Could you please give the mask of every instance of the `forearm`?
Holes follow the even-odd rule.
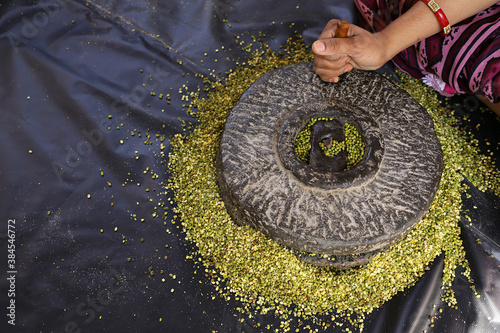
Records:
[[[441,31],[443,29],[431,10],[423,1],[419,1],[404,14],[390,24],[383,30],[379,33],[387,45],[387,59],[390,59],[403,50],[420,41]],[[465,19],[474,15],[498,2],[498,0],[435,0],[443,10],[449,21],[451,26]]]

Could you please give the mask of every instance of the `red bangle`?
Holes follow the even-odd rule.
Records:
[[[451,32],[451,28],[448,20],[442,9],[440,7],[435,0],[423,0],[421,1],[428,5],[431,10],[432,10],[438,21],[443,28],[441,35],[447,35]]]

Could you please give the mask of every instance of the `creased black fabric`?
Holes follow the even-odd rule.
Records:
[[[158,184],[168,180],[167,162],[161,163],[159,144],[145,145],[148,135],[162,134],[167,137],[183,131],[179,120],[192,121],[185,113],[179,90],[184,85],[194,90],[203,83],[194,73],[221,75],[234,66],[234,60],[244,61],[246,54],[234,41],[234,35],[245,36],[245,32],[262,32],[275,50],[298,31],[310,45],[330,18],[342,18],[357,22],[352,1],[131,1],[101,1],[40,0],[36,1],[3,1],[0,7],[0,224],[2,278],[0,284],[0,332],[259,332],[269,323],[279,328],[279,320],[271,314],[249,318],[236,312],[237,302],[221,300],[202,270],[186,259],[191,246],[183,240],[181,229],[151,214],[164,211],[159,205],[162,189]],[[439,301],[443,256],[436,259],[429,271],[412,289],[398,295],[368,316],[365,328],[366,332],[463,332],[492,331],[499,326],[500,204],[498,198],[471,189],[464,209],[472,219],[472,225],[464,218],[462,223],[464,243],[481,298],[477,299],[464,278],[458,276],[454,286],[458,299],[458,310],[448,308]],[[463,125],[479,133],[490,140],[493,157],[498,159],[498,121],[490,115],[477,112],[476,100],[462,99],[456,108],[458,113],[469,114],[472,120]],[[15,297],[8,296],[11,285],[8,265],[8,224],[15,221]],[[15,326],[8,325],[9,302],[15,298]],[[172,94],[171,104],[157,97],[159,93]],[[438,316],[433,327],[429,327],[431,314]],[[341,332],[337,326],[326,331]],[[155,276],[150,276],[149,267],[154,268]],[[169,147],[168,138],[164,143],[166,152]],[[153,180],[151,171],[159,176]]]

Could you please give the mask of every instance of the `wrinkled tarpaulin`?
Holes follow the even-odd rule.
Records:
[[[183,131],[178,118],[188,121],[178,89],[184,85],[194,90],[203,83],[194,73],[209,75],[214,68],[216,76],[235,66],[233,60],[246,55],[234,42],[234,36],[254,31],[265,32],[272,47],[276,49],[298,30],[310,45],[330,18],[341,18],[356,22],[352,1],[335,1],[154,1],[138,0],[104,1],[41,0],[37,1],[3,1],[0,7],[0,155],[0,168],[1,310],[0,332],[210,332],[258,332],[254,324],[280,323],[270,314],[240,321],[241,316],[235,309],[237,302],[211,298],[216,293],[200,270],[196,271],[191,261],[185,259],[190,247],[177,234],[181,231],[170,225],[171,234],[167,233],[162,219],[152,217],[152,211],[162,212],[159,183],[168,177],[166,164],[160,164],[159,144],[145,145],[146,133],[170,135]],[[477,287],[483,298],[477,299],[464,278],[458,274],[454,286],[458,299],[458,309],[445,308],[433,328],[429,327],[433,304],[440,306],[442,257],[436,259],[430,271],[411,289],[398,295],[367,317],[367,332],[411,332],[426,329],[430,332],[492,332],[500,323],[499,305],[500,224],[499,199],[471,189],[472,197],[465,200],[472,226],[464,219],[463,237]],[[498,159],[498,121],[477,112],[477,100],[461,99],[456,111],[470,114],[471,123],[463,123],[475,131],[478,123],[483,136],[493,143],[494,157]],[[15,222],[15,297],[7,296],[10,288],[7,245],[9,220]],[[8,301],[15,298],[15,326],[7,325]],[[148,275],[149,266],[165,271],[166,281]],[[172,94],[171,104],[150,95],[151,91]],[[159,176],[153,180],[148,168]],[[176,274],[176,279],[169,278],[168,273]]]

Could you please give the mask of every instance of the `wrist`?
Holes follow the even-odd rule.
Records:
[[[381,54],[380,54],[382,65],[388,62],[395,56],[406,48],[405,46],[401,46],[398,40],[392,37],[394,37],[388,29],[385,29],[381,31],[374,33],[375,37],[379,40]]]

